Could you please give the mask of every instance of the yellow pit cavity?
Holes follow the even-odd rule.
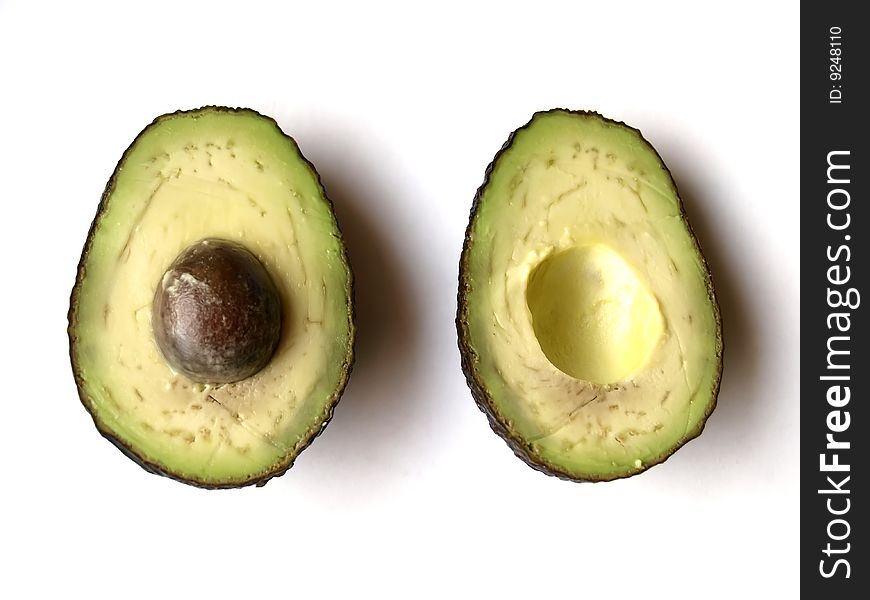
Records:
[[[550,362],[561,371],[575,378],[599,384],[612,384],[626,379],[645,365],[663,333],[664,321],[657,300],[644,285],[627,262],[611,248],[603,244],[592,244],[568,249],[549,256],[536,267],[530,276],[526,293],[534,331],[542,350]]]

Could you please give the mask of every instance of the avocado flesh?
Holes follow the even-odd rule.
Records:
[[[259,483],[284,471],[327,422],[349,376],[354,332],[351,301],[351,276],[338,227],[315,170],[273,120],[249,110],[210,108],[161,116],[140,134],[124,155],[108,185],[83,254],[70,311],[71,354],[80,395],[101,431],[146,467],[196,485],[220,487]],[[234,383],[215,385],[195,383],[171,369],[156,345],[151,324],[152,301],[161,277],[181,251],[203,238],[221,238],[243,244],[268,269],[281,297],[283,328],[270,363],[253,376]]]
[[[515,132],[490,167],[473,207],[461,264],[458,325],[464,368],[472,391],[494,427],[523,459],[541,471],[575,480],[607,480],[631,475],[662,461],[699,432],[715,405],[721,370],[721,326],[708,269],[687,222],[674,183],[657,153],[636,130],[591,113],[557,110],[536,114],[528,125]]]

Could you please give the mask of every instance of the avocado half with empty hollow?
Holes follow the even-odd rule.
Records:
[[[514,132],[491,164],[474,201],[460,265],[457,325],[463,369],[473,395],[494,429],[526,463],[546,473],[577,481],[604,481],[632,475],[663,461],[686,442],[700,434],[716,403],[721,371],[721,322],[707,265],[688,223],[673,180],[658,154],[637,130],[594,113],[554,110],[535,114],[528,124]]]
[[[101,433],[147,470],[202,487],[232,487],[262,483],[284,472],[327,423],[347,381],[353,358],[352,276],[336,220],[317,173],[275,121],[251,110],[208,107],[159,117],[140,134],[124,154],[106,188],[84,248],[71,300],[69,323],[72,365],[81,400]]]

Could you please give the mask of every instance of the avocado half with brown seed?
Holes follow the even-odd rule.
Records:
[[[472,394],[495,430],[524,462],[545,473],[576,481],[604,481],[633,475],[663,461],[685,443],[700,434],[716,403],[722,364],[721,321],[708,268],[688,222],[673,179],[657,153],[636,129],[589,112],[553,110],[535,114],[529,123],[513,133],[490,166],[474,201],[460,265],[457,326],[463,368]]]
[[[101,433],[146,470],[199,486],[216,488],[260,484],[284,472],[327,423],[350,375],[353,353],[352,276],[335,216],[314,167],[303,157],[293,139],[283,133],[275,121],[252,110],[210,107],[160,116],[141,133],[123,155],[107,186],[83,250],[69,312],[69,333],[73,371],[81,399]]]

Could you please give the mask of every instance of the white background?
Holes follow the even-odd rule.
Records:
[[[790,598],[797,596],[799,367],[798,13],[796,3],[593,2],[509,4],[431,3],[428,9],[366,1],[344,5],[311,0],[296,4],[144,2],[140,3],[0,2],[0,155],[2,426],[0,430],[0,597],[240,597],[337,598],[521,597]],[[157,114],[207,104],[248,106],[275,117],[320,170],[346,236],[356,277],[359,332],[356,369],[332,423],[287,475],[262,488],[210,493],[145,473],[99,436],[77,398],[67,356],[66,309],[81,248],[105,183],[125,147]],[[664,464],[632,479],[605,484],[571,484],[535,473],[512,455],[473,403],[461,374],[454,325],[457,265],[471,201],[489,161],[510,133],[538,110],[556,106],[591,109],[639,127],[671,168],[714,274],[724,317],[726,356],[720,402],[704,433]]]

